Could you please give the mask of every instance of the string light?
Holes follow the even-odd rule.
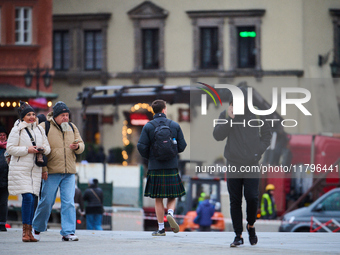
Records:
[[[50,107],[52,106],[52,101],[48,101],[47,106]]]
[[[4,101],[1,101],[0,103],[0,107],[4,108],[2,107],[15,108],[20,106],[20,105],[18,101],[6,101],[8,102]]]
[[[149,104],[145,103],[140,103],[136,104],[130,108],[131,112],[134,112],[140,109],[145,109],[153,114],[154,114],[152,107]]]
[[[125,120],[124,119],[122,130],[122,140],[124,145],[126,146],[130,144],[130,142],[127,136],[127,128],[128,130],[127,126],[128,122]],[[125,161],[122,162],[123,166],[127,166],[128,164],[126,160],[129,160],[128,159],[128,155],[125,149],[124,151],[123,149],[122,154],[123,158]]]
[[[124,120],[122,130],[122,139],[124,146],[128,146],[130,143],[129,138],[128,140],[128,135],[131,135],[132,133],[132,129],[127,127],[128,123],[128,121],[126,120]],[[154,114],[152,107],[149,104],[145,103],[140,103],[136,104],[130,108],[130,111],[133,112],[137,111],[141,109],[144,109]],[[128,155],[125,149],[124,151],[123,149],[122,154],[124,160],[122,164],[124,165],[122,166],[126,166],[128,165],[127,161],[128,159]]]

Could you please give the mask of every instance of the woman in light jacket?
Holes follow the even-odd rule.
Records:
[[[38,241],[31,235],[32,226],[32,222],[34,214],[34,205],[40,190],[42,174],[42,168],[37,166],[34,162],[38,152],[47,155],[50,153],[50,147],[43,128],[37,125],[37,119],[33,108],[24,102],[20,102],[19,114],[20,118],[14,125],[9,135],[7,143],[7,151],[11,156],[9,167],[8,184],[8,190],[11,195],[22,195],[22,217],[23,227],[22,242],[34,242]],[[33,146],[32,142],[26,130],[28,130],[35,142],[36,146]]]

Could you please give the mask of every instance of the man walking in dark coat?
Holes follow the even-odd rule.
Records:
[[[254,169],[259,168],[258,163],[262,155],[270,144],[271,136],[270,128],[267,122],[263,120],[263,125],[260,127],[253,122],[257,119],[260,123],[259,117],[250,112],[247,102],[247,90],[242,88],[245,100],[245,110],[244,115],[239,115],[235,116],[233,113],[233,97],[230,98],[228,112],[225,110],[220,114],[219,119],[226,119],[228,124],[220,124],[215,126],[213,133],[214,138],[218,141],[222,141],[228,137],[225,148],[224,155],[227,160],[227,169],[233,169],[227,173],[227,182],[230,199],[230,209],[233,226],[236,236],[234,242],[229,246],[234,247],[244,244],[242,236],[243,227],[242,222],[242,195],[243,189],[247,205],[247,229],[249,236],[250,245],[255,245],[258,241],[254,225],[256,218],[258,206],[259,188],[259,172],[243,172],[246,167]],[[249,126],[249,120],[253,120]]]
[[[164,211],[163,198],[167,198],[167,208],[168,210],[167,219],[173,232],[177,233],[180,230],[178,225],[173,217],[176,202],[176,198],[185,195],[185,191],[180,177],[178,171],[178,158],[177,153],[183,152],[186,147],[186,143],[181,129],[178,123],[175,122],[166,118],[167,109],[166,106],[166,102],[162,100],[156,100],[152,103],[152,107],[155,114],[154,119],[146,124],[143,128],[137,147],[142,157],[148,159],[148,166],[147,181],[144,196],[148,197],[155,198],[155,209],[158,222],[158,230],[152,233],[153,236],[165,236],[164,221]],[[166,143],[172,143],[176,149],[176,155],[166,160],[159,160],[157,154],[164,152],[161,150],[155,150],[154,145],[159,142],[155,140],[155,130],[162,126],[167,126],[171,131],[171,139],[163,142]]]

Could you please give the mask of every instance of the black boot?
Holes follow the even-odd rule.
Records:
[[[7,231],[6,226],[4,224],[0,224],[0,231]]]
[[[239,237],[241,236],[236,236],[233,243],[230,244],[230,247],[236,247],[240,245],[244,244],[243,238]]]
[[[258,241],[258,239],[255,231],[255,227],[251,228],[251,226],[250,228],[248,223],[246,227],[249,235],[249,241],[251,245],[256,245]]]

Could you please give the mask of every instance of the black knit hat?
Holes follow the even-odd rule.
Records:
[[[20,101],[20,107],[18,109],[19,116],[22,121],[23,119],[27,113],[31,112],[35,112],[33,108],[29,105],[22,101]]]
[[[53,116],[54,118],[58,116],[63,113],[70,113],[69,109],[64,102],[60,101],[59,101],[54,105],[53,110]]]
[[[8,137],[8,134],[5,128],[6,127],[0,126],[0,133],[5,133]]]

